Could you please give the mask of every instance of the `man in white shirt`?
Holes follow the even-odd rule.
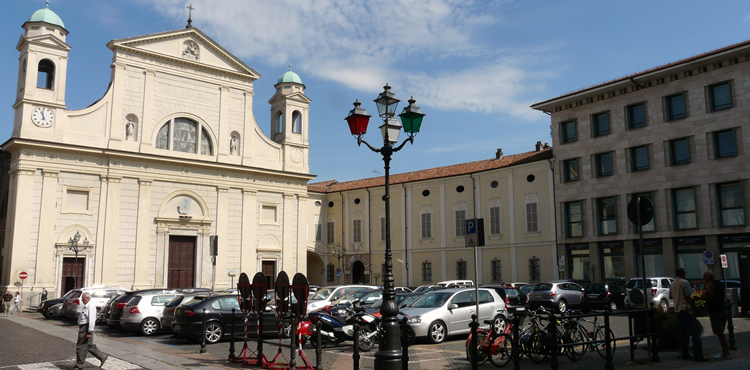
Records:
[[[81,298],[84,305],[82,310],[78,318],[78,323],[79,329],[76,350],[76,356],[77,362],[74,369],[82,369],[84,365],[87,356],[87,352],[89,352],[101,361],[100,368],[104,365],[109,356],[99,351],[93,341],[93,335],[96,321],[97,309],[93,304],[89,305],[91,298],[90,293],[84,292]]]

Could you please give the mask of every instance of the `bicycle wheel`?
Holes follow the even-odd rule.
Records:
[[[481,332],[477,332],[477,364],[480,365],[486,362],[488,355],[487,350],[490,346],[484,341],[487,341],[487,333]],[[467,342],[466,351],[467,359],[471,362],[473,358],[471,352],[471,348],[470,341]]]
[[[571,346],[566,347],[566,355],[570,360],[574,362],[580,360],[585,354],[589,346],[585,343],[588,339],[584,329],[579,325],[569,327],[566,331],[565,337],[567,341]]]
[[[512,355],[512,335],[505,333],[503,333],[495,339],[490,348],[490,355],[489,357],[490,361],[494,366],[499,367],[505,366],[506,364],[510,362]]]
[[[596,341],[595,347],[597,351],[602,358],[606,358],[605,328],[600,326],[595,333],[594,337],[594,341]],[[610,342],[611,348],[611,352],[613,356],[616,348],[616,344],[615,340]],[[610,339],[615,338],[613,333],[610,329],[609,332]]]
[[[524,347],[524,352],[532,361],[536,363],[540,363],[544,360],[545,356],[546,348],[544,341],[545,341],[546,333],[540,331],[536,331],[531,333]]]

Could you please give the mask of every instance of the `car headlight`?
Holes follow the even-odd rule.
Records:
[[[412,316],[414,317],[409,317],[407,323],[410,324],[417,324],[421,323],[421,317],[419,316]]]

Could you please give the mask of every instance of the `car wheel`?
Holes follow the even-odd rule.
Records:
[[[141,334],[147,336],[153,335],[154,334],[158,331],[159,327],[159,323],[156,319],[152,318],[147,318],[141,322],[140,329]]]
[[[291,323],[289,322],[285,322],[283,325],[282,330],[282,334],[283,338],[290,338],[291,336],[291,328],[292,330]]]
[[[204,335],[207,343],[211,343],[211,344],[219,342],[223,335],[223,328],[219,323],[213,322],[206,325]]]
[[[618,307],[616,302],[614,301],[610,301],[609,304],[609,310],[612,312],[616,311]]]
[[[561,313],[565,313],[567,310],[567,302],[563,299],[562,299],[558,301],[558,311]]]
[[[428,338],[430,342],[436,344],[441,343],[445,340],[446,336],[446,327],[444,323],[440,321],[437,321],[432,323],[429,327],[428,332]]]
[[[492,327],[496,335],[499,335],[503,333],[506,329],[508,324],[507,319],[500,315],[499,315],[494,318],[492,325]]]
[[[661,311],[666,313],[668,310],[668,302],[666,299],[662,299],[660,302],[660,309],[663,310]]]

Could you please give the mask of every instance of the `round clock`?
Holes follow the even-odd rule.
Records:
[[[32,120],[37,126],[44,127],[48,127],[52,125],[54,121],[54,112],[50,108],[44,107],[38,107],[33,110],[32,116]]]

